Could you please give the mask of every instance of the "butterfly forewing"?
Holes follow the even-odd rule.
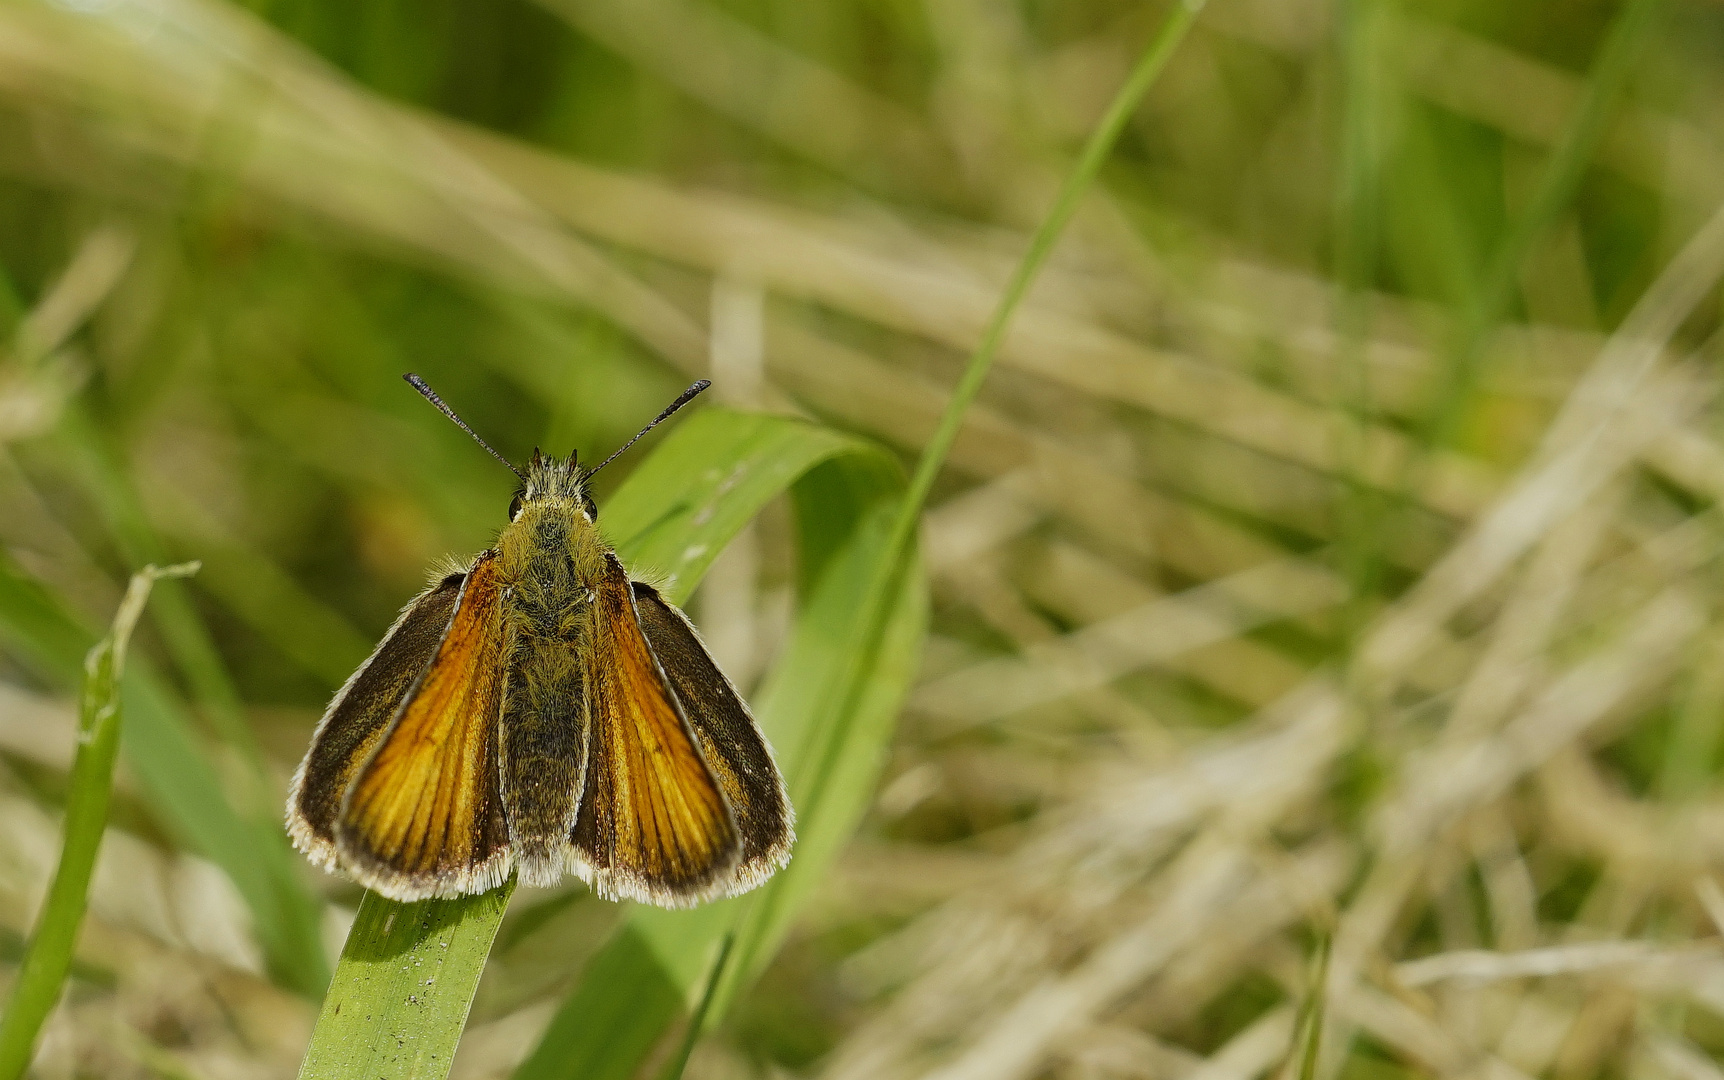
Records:
[[[588,762],[578,818],[571,839],[579,859],[587,865],[595,890],[606,897],[636,899],[673,906],[692,904],[725,890],[741,849],[735,819],[639,626],[629,580],[614,556],[606,556],[607,571],[592,589],[587,646],[583,655],[589,738]]]
[[[296,846],[325,869],[336,869],[335,825],[348,787],[383,735],[400,706],[437,654],[460,596],[464,574],[447,575],[409,604],[373,653],[334,698],[314,734],[311,746],[292,782],[288,806],[288,828]]]
[[[743,700],[719,668],[687,618],[646,583],[632,583],[639,624],[683,710],[708,765],[716,777],[733,812],[741,842],[740,858],[725,891],[738,893],[754,886],[787,863],[793,840],[793,813],[770,749]]]
[[[508,840],[498,782],[498,725],[505,689],[505,627],[496,559],[487,552],[467,572],[456,609],[434,659],[349,788],[335,831],[342,862],[364,883],[398,900],[481,891],[501,883],[507,871]]]

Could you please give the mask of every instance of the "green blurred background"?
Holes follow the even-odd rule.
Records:
[[[934,596],[933,634],[873,812],[776,963],[690,1063],[699,1077],[1253,1077],[1283,1069],[1314,940],[1334,932],[1325,1076],[1717,1076],[1724,1035],[1719,749],[1724,693],[1718,549],[1724,454],[1714,408],[1724,159],[1724,6],[1714,1],[1212,0],[1131,124],[1023,310],[935,494],[922,539]],[[81,634],[106,623],[130,569],[155,558],[204,561],[190,585],[162,585],[139,646],[200,756],[195,770],[124,776],[74,984],[38,1058],[40,1075],[290,1076],[310,1030],[319,958],[297,969],[255,931],[260,896],[316,896],[305,917],[333,956],[358,892],[276,853],[234,870],[275,841],[276,807],[323,705],[441,556],[483,549],[503,522],[514,481],[399,380],[416,370],[503,453],[609,453],[697,376],[727,405],[800,416],[876,439],[912,461],[1060,178],[1169,6],[996,0],[373,0],[3,0],[0,21],[0,918],[13,959],[51,867]],[[619,916],[574,887],[518,896],[480,993],[456,1076],[509,1076]],[[774,506],[724,553],[690,610],[745,690],[769,667],[793,609],[794,531]],[[213,841],[186,831],[201,798],[233,819]]]

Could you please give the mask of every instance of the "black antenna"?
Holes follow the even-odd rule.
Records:
[[[585,477],[590,477],[614,460],[655,427],[664,421],[702,392],[711,386],[710,380],[701,379],[695,382],[638,433],[620,448],[591,470],[585,473]]]
[[[488,444],[467,424],[415,373],[405,373],[403,378],[441,412],[470,436],[482,447],[524,482],[526,477],[502,455]]]

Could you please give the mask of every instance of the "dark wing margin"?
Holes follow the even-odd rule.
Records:
[[[334,827],[340,864],[362,884],[390,898],[403,901],[482,892],[501,884],[510,870],[510,851],[499,786],[499,724],[505,690],[506,632],[502,588],[493,553],[485,553],[468,570],[454,613],[433,660],[408,695],[348,788]]]
[[[794,840],[794,814],[771,749],[739,693],[720,670],[687,617],[644,582],[631,583],[640,627],[666,674],[708,764],[719,781],[735,817],[741,840],[741,857],[724,891],[731,896],[754,888],[788,862]]]
[[[315,730],[309,750],[292,777],[286,811],[288,831],[296,848],[325,870],[338,869],[334,827],[346,791],[404,701],[432,661],[450,625],[466,574],[462,573],[447,575],[407,604],[374,651],[335,695]]]
[[[630,582],[613,555],[605,579],[594,586],[587,614],[587,648],[582,651],[589,747],[578,815],[571,835],[573,871],[605,898],[639,900],[667,907],[685,907],[725,894],[741,850],[737,826],[718,780],[711,771],[637,619]]]

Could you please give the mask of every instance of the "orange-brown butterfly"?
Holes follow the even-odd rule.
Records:
[[[549,885],[571,872],[602,896],[679,907],[750,890],[787,863],[793,839],[793,813],[769,746],[737,691],[719,669],[686,616],[648,584],[632,580],[597,528],[589,477],[710,384],[699,381],[617,452],[589,472],[536,451],[520,471],[477,436],[417,375],[409,382],[522,480],[496,544],[459,571],[442,575],[406,607],[372,655],[334,696],[292,781],[286,819],[293,842],[313,861],[398,901],[481,892],[497,886],[515,869],[527,884]]]

